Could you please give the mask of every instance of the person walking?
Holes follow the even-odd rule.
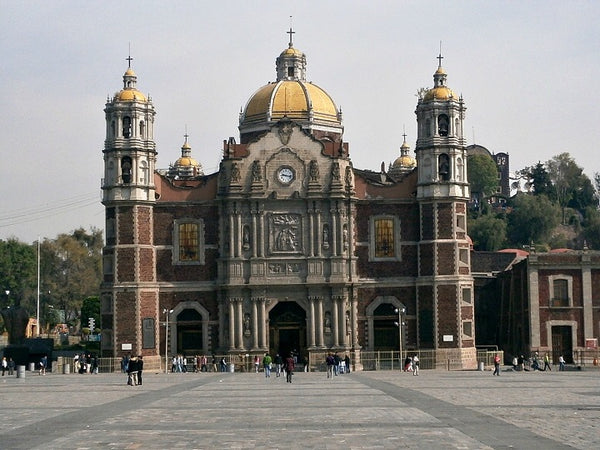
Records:
[[[128,374],[128,379],[127,384],[131,386],[137,385],[137,370],[138,364],[137,359],[136,357],[132,357],[129,361],[127,372]]]
[[[345,361],[345,369],[347,373],[350,373],[351,371],[351,367],[350,369],[351,363],[351,362],[350,358],[348,354],[346,354],[344,359]]]
[[[286,365],[285,363],[286,371],[286,382],[292,383],[292,378],[295,367],[294,359],[292,355],[290,355],[286,360]]]
[[[501,376],[500,375],[500,358],[498,354],[496,354],[494,358],[494,368],[493,375]]]
[[[544,372],[547,368],[550,372],[552,370],[551,367],[549,360],[549,356],[547,352],[544,357],[544,368],[543,370]]]
[[[565,360],[563,356],[564,355],[560,355],[559,358],[559,371],[564,371],[565,369]]]
[[[335,362],[334,357],[329,352],[326,358],[327,374],[327,378],[329,379],[333,378],[333,374]]]
[[[8,369],[8,362],[5,356],[4,358],[3,356],[1,364],[2,366],[2,376],[5,376],[5,373]]]
[[[271,374],[272,362],[272,357],[268,354],[270,353],[265,353],[265,355],[263,359],[263,365],[266,379],[267,378],[269,378]]]
[[[418,376],[419,374],[419,360],[418,355],[415,354],[412,359],[413,372],[413,376]]]
[[[143,368],[144,362],[143,364],[143,359],[142,355],[140,355],[138,356],[137,365],[137,385],[142,385],[142,376]]]
[[[11,358],[13,357],[9,357],[8,362],[8,375],[11,376],[14,374],[15,365],[15,361]]]
[[[46,373],[47,361],[47,357],[45,354],[41,359],[39,365],[39,374],[41,375],[45,375]]]
[[[283,360],[281,356],[278,354],[277,353],[274,359],[274,360],[276,371],[276,377],[280,377],[283,364]]]
[[[260,358],[257,354],[254,358],[254,361],[255,373],[258,373],[259,371],[260,362]]]

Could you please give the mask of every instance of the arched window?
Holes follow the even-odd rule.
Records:
[[[114,120],[112,121],[111,122],[111,138],[114,138],[116,134],[116,125]]]
[[[127,184],[131,182],[132,168],[132,163],[131,158],[126,156],[122,158],[121,163],[122,181]]]
[[[438,168],[439,180],[446,181],[450,180],[451,173],[450,172],[450,162],[448,154],[441,154],[438,158]]]
[[[140,166],[140,183],[143,184],[147,184],[148,182],[148,163],[145,161],[141,161]]]
[[[449,130],[449,121],[448,116],[444,114],[440,114],[438,117],[438,134],[441,136],[448,136]]]
[[[457,181],[462,181],[463,178],[464,166],[463,162],[461,158],[458,158],[457,161],[456,177]]]
[[[427,137],[431,137],[431,120],[429,119],[427,119],[425,123],[425,136]]]
[[[139,129],[140,138],[145,138],[145,122],[140,120]]]
[[[125,116],[124,118],[123,116],[123,135],[126,139],[131,137],[131,119],[129,116]]]

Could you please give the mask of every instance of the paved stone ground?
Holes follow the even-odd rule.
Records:
[[[535,446],[545,449],[574,448],[585,449],[600,448],[600,374],[596,369],[579,372],[521,372],[504,371],[500,377],[493,377],[490,372],[460,372],[422,371],[418,377],[396,371],[359,372],[326,379],[325,373],[296,373],[292,385],[274,376],[267,380],[262,373],[157,374],[145,373],[143,386],[127,387],[123,374],[77,375],[38,375],[27,372],[25,378],[0,377],[0,449],[69,449],[264,448],[376,449],[387,448],[451,449],[528,448]]]

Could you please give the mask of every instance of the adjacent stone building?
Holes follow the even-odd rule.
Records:
[[[123,77],[123,88],[107,101],[104,155],[103,203],[106,210],[106,239],[102,293],[102,355],[118,357],[128,353],[143,354],[147,365],[158,365],[163,354],[226,354],[297,353],[308,356],[330,350],[350,354],[359,368],[362,351],[397,350],[400,337],[406,349],[434,349],[441,366],[451,359],[458,367],[475,368],[473,289],[466,221],[469,192],[463,124],[466,106],[447,85],[447,75],[440,62],[434,74],[434,87],[423,92],[416,106],[418,130],[414,159],[408,155],[409,148],[404,139],[399,159],[387,174],[353,168],[348,143],[343,140],[342,112],[325,90],[306,79],[306,56],[290,42],[276,60],[276,79],[253,93],[239,117],[239,143],[233,138],[225,139],[219,171],[205,175],[186,138],[180,158],[169,169],[157,170],[153,135],[155,112],[153,101],[138,90],[136,73],[129,67]],[[407,322],[399,331],[394,321]]]

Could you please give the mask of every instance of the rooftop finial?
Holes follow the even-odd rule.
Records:
[[[440,49],[439,56],[437,58],[439,62],[439,68],[443,67],[442,66],[442,58],[443,60],[442,51],[442,41],[440,41]]]
[[[131,56],[131,46],[129,42],[129,48],[128,57],[126,59],[128,62],[128,68],[131,68],[131,61],[134,59]]]
[[[405,130],[405,125],[403,125],[403,143],[406,143],[406,138],[407,136]]]
[[[290,16],[290,28],[287,34],[289,34],[289,48],[292,48],[293,46],[293,34],[295,34],[294,30],[293,32],[292,21],[292,16]]]
[[[188,142],[188,139],[189,135],[187,129],[187,123],[185,126],[185,132],[184,136],[185,140],[185,144],[189,143]]]

